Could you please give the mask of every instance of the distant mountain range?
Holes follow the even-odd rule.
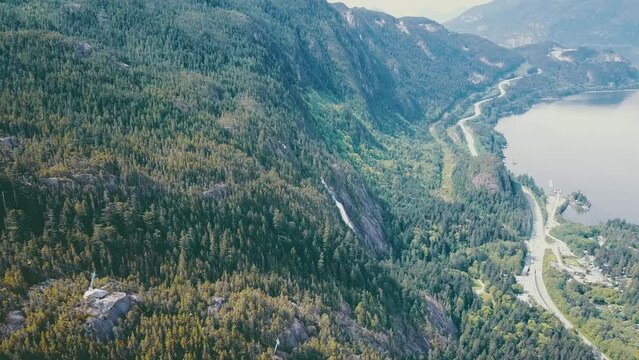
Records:
[[[636,62],[639,58],[639,1],[631,0],[497,0],[468,10],[458,17],[448,22],[446,26],[457,32],[472,33],[485,37],[503,46],[512,47],[527,45],[546,40],[553,41],[569,46],[589,46],[598,48],[605,47],[613,48]]]

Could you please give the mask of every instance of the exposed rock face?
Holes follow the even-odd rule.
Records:
[[[18,141],[16,137],[10,136],[8,137],[1,137],[0,140],[0,145],[8,147],[10,150],[18,145]]]
[[[395,335],[401,344],[406,354],[413,356],[417,356],[419,354],[427,352],[432,346],[428,336],[415,326],[410,324],[405,323],[403,330]]]
[[[493,156],[482,158],[482,162],[473,164],[471,168],[472,177],[471,180],[474,188],[486,190],[494,194],[500,192],[506,192],[513,191],[512,183],[508,174],[500,165],[500,160]]]
[[[43,180],[44,184],[48,186],[53,188],[64,189],[75,189],[77,186],[76,182],[72,180],[64,178],[52,177],[51,178],[47,178]]]
[[[295,318],[290,328],[286,331],[285,335],[285,339],[284,343],[289,349],[293,349],[307,341],[308,341],[309,337],[305,327],[299,319]]]
[[[366,246],[378,255],[385,254],[388,250],[386,240],[382,228],[382,209],[369,194],[364,184],[357,179],[349,177],[345,170],[334,165],[334,184],[331,189],[335,196],[337,201],[341,203],[348,217],[351,221],[355,232],[364,242]]]
[[[210,198],[219,199],[225,197],[228,191],[228,185],[223,183],[219,183],[214,185],[208,190],[203,192],[202,195],[205,198]]]
[[[83,186],[90,185],[102,185],[108,188],[115,188],[117,185],[117,177],[110,174],[102,176],[97,176],[90,174],[75,174],[71,176],[76,182]]]
[[[380,332],[373,331],[362,326],[349,316],[345,315],[343,310],[336,314],[337,325],[341,331],[341,336],[356,342],[360,342],[375,349],[386,356],[389,355],[389,349],[393,346],[401,346],[407,358],[412,358],[429,351],[432,346],[425,334],[413,325],[405,323],[401,324],[401,331],[395,332],[394,336],[392,341],[388,333],[384,331]]]
[[[479,189],[483,189],[487,190],[492,193],[496,193],[500,191],[500,185],[498,179],[492,174],[488,172],[483,172],[476,175],[472,180],[474,186]]]
[[[124,317],[140,300],[136,295],[128,295],[122,292],[115,292],[111,293],[101,289],[91,289],[86,292],[84,296],[86,300],[86,306],[83,310],[89,317],[85,324],[85,328],[94,334],[98,339],[107,340],[113,336],[113,330],[118,320]]]
[[[220,297],[214,297],[213,296],[211,305],[207,309],[209,314],[212,315],[219,313],[228,300],[226,298]]]
[[[5,323],[0,325],[0,339],[8,336],[12,333],[19,330],[23,329],[26,325],[26,318],[24,313],[20,309],[15,311],[11,311],[7,316],[5,320]]]
[[[77,189],[78,187],[91,185],[98,186],[103,186],[107,189],[113,190],[117,187],[118,179],[116,176],[110,174],[102,176],[97,176],[90,174],[74,174],[69,177],[71,178],[61,177],[52,177],[43,179],[43,183],[49,187],[65,189]]]
[[[366,328],[361,326],[352,318],[341,313],[339,313],[336,318],[338,327],[341,329],[342,335],[349,339],[351,339],[355,341],[364,343],[382,353],[387,355],[390,344],[388,335],[381,333],[374,332]]]
[[[287,360],[291,357],[290,356],[288,353],[281,351],[278,350],[274,355],[273,358],[277,360]]]
[[[81,57],[85,57],[90,55],[93,49],[92,45],[86,42],[79,41],[73,44],[73,45],[76,52],[77,56]]]
[[[458,330],[452,320],[445,312],[439,303],[433,298],[425,294],[424,299],[425,297],[427,315],[429,323],[433,325],[437,333],[443,336],[452,336],[456,338],[458,335]]]
[[[97,300],[102,299],[108,295],[109,294],[106,290],[98,289],[91,289],[87,291],[86,291],[84,295],[84,299],[89,301],[93,301]]]

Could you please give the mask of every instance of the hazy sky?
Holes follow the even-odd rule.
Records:
[[[351,7],[365,7],[369,9],[380,10],[395,16],[423,16],[431,18],[438,21],[445,21],[457,15],[467,8],[483,3],[489,2],[491,0],[338,0]],[[337,0],[330,0],[330,2],[337,2]]]

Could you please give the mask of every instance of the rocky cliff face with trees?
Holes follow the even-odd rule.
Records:
[[[515,183],[494,160],[486,174],[495,175],[495,186],[475,186],[472,179],[480,171],[458,143],[437,140],[427,129],[434,123],[465,113],[469,96],[487,90],[525,61],[521,56],[476,37],[455,34],[424,18],[397,19],[375,12],[329,5],[323,1],[235,0],[15,1],[0,3],[0,249],[0,323],[0,358],[270,358],[277,339],[284,344],[278,356],[297,358],[488,358],[592,357],[589,350],[551,318],[515,301],[514,276],[524,258],[520,241],[528,235],[530,215]],[[83,300],[90,272],[97,271],[99,280],[118,285],[101,299]],[[439,197],[447,150],[457,164],[449,178],[454,198]],[[332,189],[356,226],[349,229],[321,179]],[[471,284],[480,277],[487,284],[488,302],[475,295]]]

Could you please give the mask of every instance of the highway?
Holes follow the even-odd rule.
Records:
[[[505,80],[499,83],[498,87],[500,94],[496,96],[486,99],[480,101],[474,104],[474,115],[459,120],[458,124],[462,130],[470,153],[472,157],[477,157],[478,153],[474,137],[471,130],[467,125],[468,121],[474,120],[478,118],[482,115],[482,106],[487,103],[492,101],[503,97],[507,94],[506,87],[515,81],[522,79],[525,76],[519,76],[509,79]]]
[[[556,211],[560,203],[560,196],[556,195],[551,198],[551,205],[549,208],[549,220],[545,225],[541,208],[538,202],[529,188],[523,186],[523,191],[533,212],[533,232],[530,240],[526,242],[528,254],[524,271],[517,279],[524,289],[524,293],[530,297],[541,306],[555,315],[563,324],[567,328],[576,330],[574,326],[562,313],[551,298],[544,281],[543,274],[543,261],[546,250],[551,250],[561,263],[562,267],[566,267],[561,260],[558,248],[562,243],[553,246],[546,241],[546,237],[552,228],[559,225],[555,218]],[[593,348],[601,359],[610,360],[603,354],[586,337],[577,330],[577,332],[583,341],[588,345]]]
[[[528,255],[524,272],[518,278],[518,282],[524,287],[524,292],[534,299],[541,306],[555,314],[566,327],[570,329],[575,327],[563,315],[554,303],[548,292],[543,279],[543,260],[546,250],[553,250],[551,245],[546,240],[546,229],[544,222],[541,208],[530,189],[523,187],[523,191],[533,212],[533,232],[530,240],[526,242],[528,250]]]
[[[551,250],[560,262],[562,267],[565,267],[562,260],[557,247],[565,244],[557,239],[558,246],[553,246],[546,241],[546,236],[550,234],[550,230],[559,224],[554,217],[561,202],[559,193],[553,196],[548,210],[549,218],[548,223],[545,223],[540,205],[529,188],[523,186],[523,190],[533,214],[533,231],[530,240],[526,242],[528,253],[523,273],[517,279],[524,289],[524,293],[545,309],[555,315],[567,329],[575,329],[583,341],[592,348],[595,353],[602,359],[609,360],[607,356],[601,352],[584,336],[573,325],[562,313],[551,298],[544,281],[543,274],[543,261],[546,250]],[[521,79],[526,76],[519,76],[500,82],[498,86],[500,95],[474,103],[474,115],[461,119],[458,123],[464,134],[469,151],[472,157],[477,157],[478,153],[472,131],[467,127],[467,122],[476,119],[482,115],[482,105],[507,95],[506,87],[513,82]],[[542,72],[540,68],[537,74]]]

